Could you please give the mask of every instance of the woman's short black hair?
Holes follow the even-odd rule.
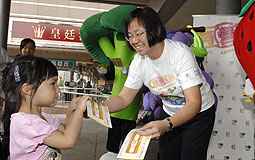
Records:
[[[34,46],[34,48],[36,48],[35,41],[30,38],[25,38],[21,41],[20,46],[20,51],[29,43],[31,42]]]
[[[128,28],[132,20],[137,19],[138,23],[146,30],[149,47],[151,47],[164,40],[166,36],[166,31],[157,13],[153,9],[149,7],[144,7],[146,8],[138,8],[131,12],[128,16],[125,21],[124,27],[124,31],[125,37],[128,37]],[[127,42],[129,48],[133,50],[134,50],[132,46]]]

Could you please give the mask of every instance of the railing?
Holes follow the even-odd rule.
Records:
[[[69,103],[72,99],[73,98],[79,96],[87,95],[91,97],[94,101],[99,102],[109,99],[111,95],[106,94],[102,94],[102,92],[97,88],[82,88],[66,87],[59,87],[61,90],[59,96],[59,102],[63,104],[64,103]],[[78,90],[82,90],[85,92],[83,93],[78,93]]]

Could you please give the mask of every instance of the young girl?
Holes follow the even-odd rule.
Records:
[[[5,108],[3,116],[3,122],[5,125],[5,129],[9,129],[10,135],[10,158],[13,159],[26,160],[31,159],[35,160],[54,159],[60,159],[60,149],[73,148],[78,140],[81,130],[83,118],[83,113],[86,109],[86,102],[90,98],[86,96],[73,99],[68,108],[66,114],[67,115],[65,124],[61,124],[59,120],[51,115],[42,112],[42,107],[53,107],[57,101],[58,94],[60,90],[57,85],[58,75],[56,67],[49,61],[45,59],[29,55],[26,55],[15,58],[13,63],[8,63],[2,73],[2,88],[5,95]]]

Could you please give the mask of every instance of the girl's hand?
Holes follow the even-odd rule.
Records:
[[[76,103],[78,99],[78,97],[74,97],[76,98],[73,98],[69,105],[69,106],[66,111],[66,112],[68,115],[72,114],[72,112],[76,110]]]
[[[168,121],[166,120],[157,120],[159,121],[154,121],[147,124],[141,128],[140,129],[137,133],[143,136],[147,136],[152,135],[152,139],[157,138],[155,139],[159,139],[159,137],[169,130],[168,127]]]
[[[87,101],[90,100],[92,101],[91,97],[87,96],[81,96],[83,97],[79,97],[76,102],[76,109],[79,109],[83,111],[84,112],[85,112],[87,105]]]

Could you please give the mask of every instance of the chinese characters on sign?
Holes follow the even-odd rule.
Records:
[[[42,22],[35,23],[37,22],[30,22],[12,21],[12,23],[11,42],[20,42],[24,37],[28,37],[34,39],[36,42],[36,44],[53,47],[53,46],[58,47],[80,47],[84,48],[80,37],[80,27],[75,26],[66,24],[67,25],[61,24],[41,23]]]
[[[72,59],[60,59],[52,58],[48,58],[48,60],[52,62],[56,67],[58,70],[75,70],[76,66],[76,60]]]
[[[233,46],[233,43],[234,33],[237,23],[225,22],[224,23],[220,23],[214,26],[210,26],[206,27],[206,32],[202,33],[199,33],[199,34],[203,40],[206,45],[204,46],[207,48],[211,48],[215,47],[222,48],[227,48]]]

